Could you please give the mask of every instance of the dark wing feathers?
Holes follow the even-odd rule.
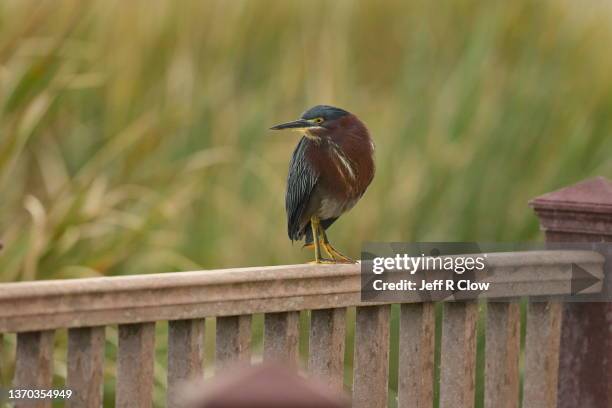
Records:
[[[303,213],[307,208],[311,194],[318,180],[318,175],[312,167],[306,160],[306,150],[310,141],[304,136],[300,141],[293,153],[290,164],[287,182],[286,202],[285,200],[288,225],[288,235],[291,240],[298,240],[302,238],[304,232],[301,230],[300,221]]]

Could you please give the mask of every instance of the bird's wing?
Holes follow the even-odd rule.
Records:
[[[305,155],[310,141],[304,136],[300,141],[293,153],[290,163],[287,184],[286,201],[285,199],[288,227],[288,235],[291,240],[299,240],[303,237],[302,225],[300,225],[300,221],[304,212],[308,206],[311,194],[317,182],[319,176],[314,169],[306,159]]]

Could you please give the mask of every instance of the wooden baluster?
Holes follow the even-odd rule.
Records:
[[[5,367],[4,358],[3,360],[4,352],[4,334],[0,332],[0,384],[4,384],[4,377],[6,368]]]
[[[411,407],[418,408],[433,407],[434,383],[434,359],[435,337],[435,305],[431,303],[416,303],[414,304],[402,304],[400,314],[399,357],[398,390],[399,408],[406,408]]]
[[[152,396],[154,361],[155,335],[155,323],[119,324],[119,347],[117,359],[116,400],[115,407],[120,408],[150,408],[152,404]]]
[[[236,363],[249,363],[251,356],[251,315],[243,315],[239,316],[218,317],[216,320],[216,371],[220,371],[229,365]]]
[[[35,332],[25,332],[17,334],[16,362],[13,388],[20,389],[48,389],[52,387],[53,373],[53,359],[54,331],[37,331]],[[15,404],[16,408],[26,407],[31,408],[46,408],[51,407],[51,399],[42,399],[19,402]]]
[[[485,357],[485,407],[514,408],[519,408],[519,363],[520,341],[520,305],[516,303],[508,303],[488,302],[487,309],[486,344]]]
[[[440,400],[440,408],[464,408],[473,407],[475,402],[476,330],[478,315],[478,305],[474,302],[444,303],[444,311],[442,332],[441,357]]]
[[[77,408],[100,407],[102,403],[102,394],[104,359],[105,333],[105,329],[102,325],[98,327],[90,327],[69,329],[68,334],[68,344],[67,365],[68,367],[66,387],[73,391],[71,398],[66,400],[66,407],[71,408]]]
[[[562,305],[558,302],[533,302],[528,305],[525,352],[525,360],[523,408],[550,408],[557,407],[557,395],[561,322]]]
[[[181,406],[180,398],[182,395],[181,387],[184,381],[203,377],[204,338],[205,328],[205,319],[191,319],[189,320],[178,320],[169,322],[168,341],[168,360],[167,383],[167,407],[172,408]]]
[[[311,314],[310,336],[309,347],[309,371],[316,376],[325,380],[333,387],[339,389],[343,389],[344,363],[346,323],[346,309],[342,308],[333,309],[313,310]]]
[[[298,357],[299,329],[299,312],[282,312],[280,313],[266,313],[264,321],[264,360],[277,360],[297,367]]]
[[[390,323],[390,305],[370,306],[357,307],[356,316],[354,365],[353,398],[353,408],[387,407],[388,394],[389,343]]]

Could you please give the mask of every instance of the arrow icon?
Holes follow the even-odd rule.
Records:
[[[571,273],[570,292],[572,296],[575,295],[599,282],[600,282],[600,278],[592,274],[577,264],[573,263],[571,266],[572,268]]]

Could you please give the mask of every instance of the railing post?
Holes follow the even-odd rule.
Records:
[[[476,348],[477,347],[476,330],[478,315],[478,304],[474,301],[468,302],[445,302],[442,326],[440,379],[440,408],[470,408],[475,406],[475,400]]]
[[[566,303],[563,307],[559,367],[558,396],[558,407],[563,408],[578,407],[595,408],[612,406],[612,302],[585,302],[583,303]],[[602,177],[597,177],[538,197],[530,202],[539,218],[541,227],[545,234],[547,242],[612,242],[612,182]],[[604,286],[608,291],[612,286],[612,269],[610,264],[604,266],[605,279]]]
[[[353,408],[372,408],[387,407],[388,398],[389,339],[390,323],[390,305],[382,305],[380,306],[361,306],[356,308],[356,317],[354,343],[353,390]]]
[[[264,360],[275,360],[288,365],[292,365],[297,367],[298,361],[299,329],[299,312],[293,311],[291,312],[267,313],[264,319],[264,349],[263,354]]]
[[[155,323],[147,323],[127,324],[119,325],[119,336],[117,360],[115,407],[120,408],[150,408],[152,404],[155,346]]]
[[[13,387],[17,389],[48,389],[52,387],[53,379],[53,360],[54,330],[30,332],[17,333],[17,343],[15,369]],[[21,401],[15,403],[15,408],[51,408],[51,399],[41,399],[30,401]]]
[[[218,317],[216,320],[216,363],[215,371],[219,372],[228,366],[238,363],[249,364],[251,357],[251,331],[252,319],[251,315],[243,315],[239,316],[230,316]]]
[[[192,319],[188,320],[180,320],[170,321],[168,325],[168,357],[167,380],[167,407],[172,408],[181,406],[180,399],[183,393],[182,387],[185,382],[201,378],[204,374],[203,364],[204,346],[205,319]]]
[[[104,367],[105,326],[70,328],[68,334],[67,377],[67,388],[73,391],[72,397],[66,401],[66,408],[98,407],[102,405],[102,391]]]
[[[398,406],[400,408],[432,408],[434,399],[435,324],[435,305],[431,302],[425,303],[409,303],[401,305],[399,328]]]
[[[345,343],[346,321],[346,308],[337,308],[335,309],[329,309],[313,310],[311,313],[311,320],[309,350],[309,359],[308,366],[310,373],[315,375],[327,382],[331,386],[341,390],[343,388],[344,366]]]

